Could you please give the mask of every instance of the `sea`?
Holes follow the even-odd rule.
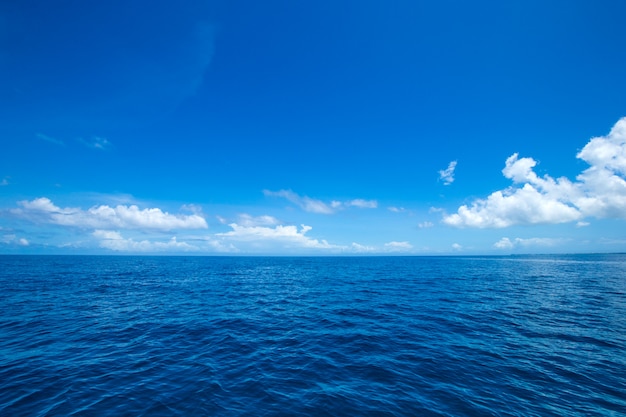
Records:
[[[0,416],[626,416],[626,254],[620,254],[471,257],[246,257],[0,256]]]

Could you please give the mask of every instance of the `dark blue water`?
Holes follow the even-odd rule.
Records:
[[[575,416],[626,415],[626,255],[467,258],[378,257],[346,258],[112,257],[0,256],[0,416],[148,416],[331,415],[413,416],[418,415]]]

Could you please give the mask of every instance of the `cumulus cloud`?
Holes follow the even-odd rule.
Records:
[[[444,185],[450,185],[453,181],[454,183],[454,174],[457,163],[457,161],[451,161],[446,169],[438,171],[440,176],[440,180],[444,181]]]
[[[347,201],[331,201],[330,203],[326,203],[320,200],[311,198],[307,196],[301,196],[290,190],[282,190],[276,191],[264,190],[263,192],[265,196],[281,197],[286,199],[292,203],[298,206],[305,211],[314,213],[325,214],[332,214],[339,210],[350,207],[365,208],[377,208],[378,204],[376,200],[355,199]]]
[[[502,172],[505,177],[511,179],[514,185],[506,189],[494,192],[485,199],[479,199],[468,205],[460,206],[456,213],[444,216],[443,220],[446,224],[459,227],[500,228],[520,224],[563,223],[577,221],[584,225],[583,219],[590,216],[600,218],[626,218],[626,118],[621,118],[607,136],[592,138],[582,150],[577,154],[577,158],[584,160],[591,166],[577,176],[575,182],[563,177],[555,179],[547,174],[540,178],[533,170],[537,163],[533,158],[519,158],[517,153],[509,157]]]
[[[500,249],[510,249],[514,247],[513,243],[508,237],[504,237],[494,244],[494,247]]]
[[[456,251],[458,251],[462,250],[463,246],[457,243],[453,243],[452,245],[452,249]]]
[[[170,251],[196,251],[200,249],[185,242],[178,242],[175,236],[168,241],[164,242],[160,241],[152,241],[146,240],[136,241],[130,238],[124,238],[119,232],[110,230],[95,230],[92,235],[99,240],[99,246],[103,248],[121,252],[147,252]]]
[[[292,247],[312,249],[340,249],[340,246],[330,244],[325,240],[321,240],[310,238],[305,234],[313,228],[306,225],[301,225],[300,231],[295,225],[277,225],[273,227],[252,225],[247,226],[235,223],[229,224],[232,230],[228,232],[215,234],[219,237],[231,240],[249,242],[270,242],[282,244],[285,247]]]
[[[503,237],[497,242],[493,246],[498,249],[511,249],[519,247],[533,247],[531,246],[550,247],[555,246],[563,242],[565,239],[547,238],[516,238],[512,240],[507,237]]]
[[[19,201],[19,207],[10,211],[13,215],[36,222],[56,224],[56,225],[98,229],[133,229],[167,231],[177,229],[204,229],[208,228],[206,220],[198,214],[185,215],[179,214],[174,215],[157,208],[140,209],[135,205],[119,205],[112,207],[106,205],[94,206],[86,210],[78,208],[61,208],[55,205],[50,199],[43,197],[28,201]]]

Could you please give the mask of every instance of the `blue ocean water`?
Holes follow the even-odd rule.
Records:
[[[299,415],[366,416],[559,416],[626,415],[626,255],[573,255],[565,256],[463,257],[95,257],[83,256],[0,256],[0,416],[241,416],[294,416]]]

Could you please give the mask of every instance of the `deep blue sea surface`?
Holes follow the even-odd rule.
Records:
[[[626,255],[571,255],[561,256],[469,257],[164,257],[0,256],[0,415],[5,416],[276,416],[280,415],[377,416],[557,416],[626,415]]]

